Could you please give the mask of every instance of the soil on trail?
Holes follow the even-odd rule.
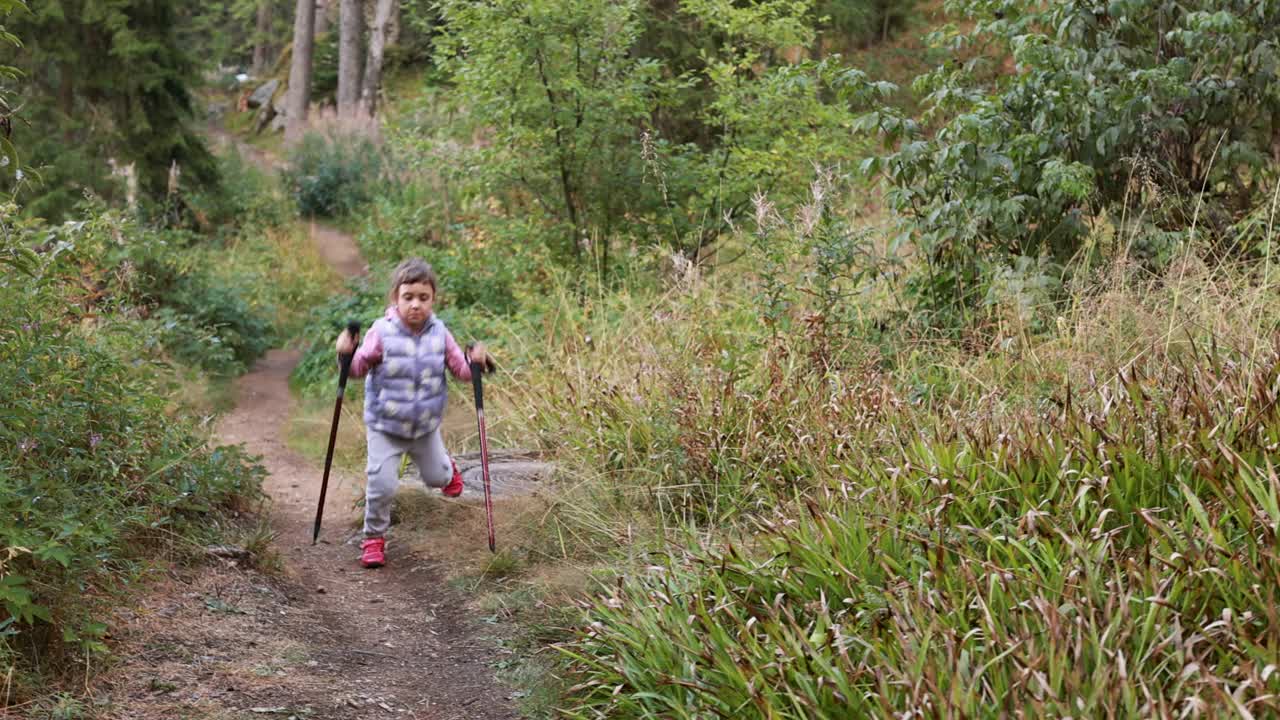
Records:
[[[349,235],[331,227],[313,221],[309,221],[309,231],[311,239],[323,259],[345,277],[353,277],[363,275],[368,271],[355,243]]]
[[[265,465],[274,548],[283,567],[275,572],[258,572],[245,557],[220,558],[163,580],[121,618],[118,653],[124,659],[103,678],[113,718],[298,718],[416,718],[443,720],[518,718],[512,689],[496,681],[493,666],[509,654],[468,606],[469,597],[446,579],[445,568],[432,560],[451,551],[447,546],[423,548],[392,540],[388,545],[388,567],[369,571],[358,566],[358,530],[353,523],[353,501],[363,493],[363,478],[335,469],[331,474],[321,543],[310,545],[321,468],[289,447],[284,436],[294,405],[287,380],[300,355],[296,350],[273,350],[238,382],[236,408],[218,423],[218,440],[230,444],[241,443]],[[323,252],[348,277],[365,269],[350,237],[327,228],[314,234]],[[472,512],[479,502],[476,473],[462,456],[468,487],[461,500],[430,499],[458,512]],[[521,474],[526,465],[536,476],[537,463],[516,453],[511,458],[513,477],[509,492],[533,482]],[[359,407],[344,407],[345,424],[358,415]]]

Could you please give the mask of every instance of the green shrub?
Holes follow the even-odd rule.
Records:
[[[294,211],[290,200],[272,178],[254,166],[233,148],[217,158],[221,183],[219,187],[191,192],[186,199],[190,210],[195,217],[191,218],[191,225],[209,231],[213,236],[223,240],[239,232],[260,232],[283,225],[293,217]]]
[[[584,275],[612,276],[618,256],[658,242],[693,257],[730,232],[761,188],[798,189],[812,176],[813,164],[843,165],[862,155],[864,142],[847,133],[859,110],[877,106],[896,89],[842,63],[837,59],[783,61],[789,50],[808,48],[815,39],[810,3],[777,2],[744,4],[699,0],[664,9],[639,2],[503,2],[496,3],[445,2],[440,5],[445,29],[438,42],[437,63],[452,76],[451,99],[485,142],[447,136],[428,143],[422,160],[452,173],[451,186],[477,204],[493,204],[523,229],[525,242],[540,241],[550,255]]]
[[[947,8],[973,21],[938,33],[937,42],[962,52],[963,63],[953,60],[915,81],[928,106],[921,122],[885,107],[859,121],[862,128],[878,127],[895,148],[887,157],[868,159],[863,168],[888,177],[890,203],[902,220],[894,250],[910,248],[924,261],[909,289],[916,306],[953,325],[983,301],[993,272],[1022,258],[1063,263],[1081,253],[1127,254],[1134,238],[1145,241],[1144,255],[1155,263],[1169,258],[1172,237],[1185,244],[1198,234],[1223,249],[1238,250],[1232,226],[1268,187],[1273,117],[1280,105],[1269,90],[1277,81],[1277,7],[1243,0],[1198,0],[1191,2],[1121,0],[1105,3],[950,0]],[[1103,214],[1120,219],[1123,242],[1107,248],[1088,243],[1094,219]]]
[[[98,254],[94,233],[62,234],[60,243],[40,254],[29,249],[35,239],[46,237],[36,226],[11,225],[6,215],[0,258],[7,271],[0,280],[0,305],[12,309],[0,318],[0,382],[7,391],[0,418],[0,663],[29,669],[26,658],[38,658],[44,671],[61,661],[103,651],[107,627],[101,605],[140,574],[155,553],[180,538],[197,539],[211,535],[220,517],[258,496],[263,470],[236,448],[210,448],[195,421],[170,414],[171,397],[152,363],[157,354],[150,339],[111,307],[112,300],[99,298],[96,308],[78,303],[83,282],[91,281]]]
[[[115,287],[122,299],[151,309],[151,318],[166,350],[183,363],[224,374],[242,372],[275,341],[271,307],[252,307],[247,297],[249,289],[235,278],[217,271],[217,251],[190,244],[201,240],[177,231],[155,231],[127,224],[113,229],[134,234],[123,247],[108,250],[105,260],[130,268],[128,283]]]
[[[525,288],[545,286],[549,278],[549,253],[539,244],[528,239],[539,230],[514,218],[488,222],[483,217],[473,222],[458,222],[438,239],[431,234],[439,231],[442,221],[437,210],[425,201],[429,194],[411,184],[401,192],[380,197],[358,237],[362,253],[372,268],[391,268],[407,257],[421,257],[432,265],[441,281],[440,305],[456,310],[477,307],[495,315],[510,315],[517,310],[517,295]],[[384,283],[389,271],[374,277]]]
[[[813,13],[819,21],[818,30],[838,43],[841,41],[864,45],[887,39],[890,32],[901,29],[916,12],[916,0],[818,0],[814,5]]]
[[[368,202],[374,195],[375,186],[382,168],[381,154],[371,140],[354,134],[324,136],[310,132],[290,154],[288,168],[282,172],[283,178],[301,213],[306,216],[336,217],[350,214]]]
[[[196,332],[207,331],[211,339],[210,345],[220,345],[228,348],[233,363],[215,362],[199,353],[198,343],[190,347],[194,354],[188,352],[186,346],[168,345],[183,361],[211,370],[227,372],[243,371],[273,344],[274,337],[268,316],[249,307],[240,288],[220,283],[211,277],[195,275],[187,277],[175,287],[158,297],[162,305],[161,311]]]

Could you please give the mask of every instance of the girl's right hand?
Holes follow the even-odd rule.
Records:
[[[352,337],[348,330],[343,330],[336,340],[336,350],[339,355],[349,355],[354,353],[358,338]]]

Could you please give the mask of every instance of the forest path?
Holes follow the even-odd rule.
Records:
[[[301,221],[306,223],[311,240],[321,257],[345,279],[365,275],[368,270],[355,239],[350,233],[311,218]],[[249,145],[239,140],[219,125],[211,123],[206,130],[216,144],[224,150],[232,148],[251,164],[270,177],[276,175],[284,164],[283,160],[270,151]]]
[[[243,556],[216,560],[193,572],[174,574],[124,614],[120,653],[125,660],[106,675],[113,718],[276,719],[356,719],[493,720],[518,718],[512,691],[495,680],[493,664],[509,652],[484,633],[457,584],[447,583],[446,568],[432,559],[451,551],[449,546],[389,542],[387,568],[365,571],[357,563],[359,534],[351,506],[363,492],[363,478],[336,468],[331,475],[321,542],[312,546],[311,535],[322,468],[288,446],[285,435],[296,406],[287,381],[300,356],[297,350],[276,349],[237,382],[235,408],[217,423],[217,440],[227,444],[241,443],[264,464],[278,571],[265,573],[247,566]],[[312,235],[322,256],[347,277],[366,270],[350,235],[313,223]],[[460,455],[468,489],[458,501],[428,496],[444,513],[472,518],[479,514],[479,474],[474,461]],[[506,494],[523,494],[540,465],[516,453],[510,455],[510,483],[503,483],[500,463],[494,480]],[[343,412],[349,425],[360,409],[347,406]]]

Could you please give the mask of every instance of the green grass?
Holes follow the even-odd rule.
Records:
[[[1275,341],[1280,302],[1257,266],[1211,269],[1201,266],[1142,283],[1121,276],[1080,295],[1037,335],[999,322],[968,339],[887,348],[867,335],[770,334],[748,285],[728,278],[659,299],[616,293],[587,300],[547,298],[554,324],[511,331],[535,336],[528,362],[505,386],[519,416],[529,418],[535,441],[557,453],[570,480],[544,522],[548,548],[562,548],[557,562],[607,562],[615,568],[560,649],[565,661],[562,707],[567,717],[840,717],[914,712],[991,718],[1023,709],[1041,716],[1172,715],[1197,706],[1212,714],[1275,713],[1280,643],[1274,578],[1279,578],[1280,482],[1270,464],[1280,443],[1280,348]],[[993,334],[1022,338],[975,352],[975,339]]]

